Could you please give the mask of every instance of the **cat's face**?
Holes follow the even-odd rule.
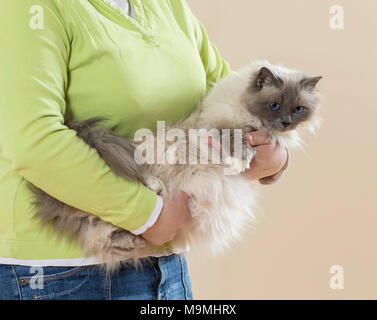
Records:
[[[257,74],[252,77],[251,83],[248,89],[249,97],[246,94],[246,105],[249,112],[260,119],[264,127],[270,130],[275,131],[282,132],[295,129],[298,126],[310,120],[318,105],[319,96],[315,89],[317,83],[322,77],[308,77],[303,74],[299,75],[280,77],[267,68],[263,66]]]

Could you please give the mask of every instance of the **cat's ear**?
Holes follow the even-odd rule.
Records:
[[[264,88],[266,86],[271,86],[273,85],[278,87],[280,83],[279,79],[266,67],[262,67],[259,71],[259,72],[255,80],[255,87],[259,88],[260,89]]]
[[[323,76],[319,76],[315,77],[312,77],[306,78],[302,80],[301,80],[300,84],[303,89],[311,90],[314,89],[317,84],[322,77]]]

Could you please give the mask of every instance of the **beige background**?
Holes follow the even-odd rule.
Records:
[[[263,208],[263,213],[259,224],[255,230],[245,234],[243,242],[234,246],[230,252],[220,257],[212,258],[197,252],[189,254],[188,259],[195,299],[362,299],[377,299],[377,196],[376,179],[377,145],[376,138],[377,116],[376,53],[377,1],[373,0],[262,0],[187,0],[194,13],[206,27],[211,39],[235,70],[254,59],[265,58],[274,63],[282,63],[293,68],[301,69],[311,74],[324,76],[319,87],[325,96],[320,113],[324,121],[321,129],[316,137],[308,135],[306,151],[293,152],[290,165],[282,180],[276,185],[263,187],[260,203]],[[329,8],[335,4],[343,5],[345,15],[345,28],[341,31],[329,28]],[[329,270],[331,265],[342,265],[344,269],[344,290],[331,290],[329,286]]]

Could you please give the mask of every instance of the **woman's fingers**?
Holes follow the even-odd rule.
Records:
[[[259,131],[250,132],[246,133],[246,137],[248,140],[251,146],[257,146],[261,145],[270,144],[271,142],[271,138],[268,132],[267,132],[263,130],[257,130]]]

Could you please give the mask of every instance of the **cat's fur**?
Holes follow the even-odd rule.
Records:
[[[127,179],[136,180],[158,190],[163,197],[173,197],[176,190],[181,189],[190,195],[189,208],[193,219],[174,239],[173,244],[177,252],[188,244],[195,243],[208,247],[214,252],[229,246],[234,239],[239,239],[241,231],[254,219],[256,184],[240,174],[234,175],[224,175],[224,168],[236,162],[242,163],[242,170],[246,169],[255,152],[244,138],[242,159],[232,159],[225,164],[167,164],[137,165],[134,159],[136,142],[130,142],[98,124],[102,119],[95,118],[84,121],[70,121],[65,124],[77,132],[78,136],[95,149],[115,173]],[[290,147],[300,144],[298,127],[312,129],[317,123],[317,118],[314,114],[319,104],[319,94],[315,87],[320,77],[309,77],[302,72],[271,64],[266,61],[258,61],[239,71],[238,75],[231,75],[217,83],[192,114],[186,119],[167,129],[178,128],[187,132],[191,128],[243,129],[243,132],[261,129],[265,129],[283,146]],[[113,266],[120,260],[136,259],[147,256],[158,256],[171,253],[171,250],[156,250],[149,246],[143,238],[104,221],[92,214],[79,210],[61,202],[31,184],[29,186],[36,196],[34,203],[38,210],[37,216],[45,223],[52,223],[55,230],[76,238],[88,254],[94,254],[109,266]],[[297,106],[305,106],[305,110],[297,116],[293,111]],[[279,111],[272,111],[270,105],[275,102],[280,105]],[[171,144],[167,144],[163,152],[172,159],[171,151],[167,152]]]

